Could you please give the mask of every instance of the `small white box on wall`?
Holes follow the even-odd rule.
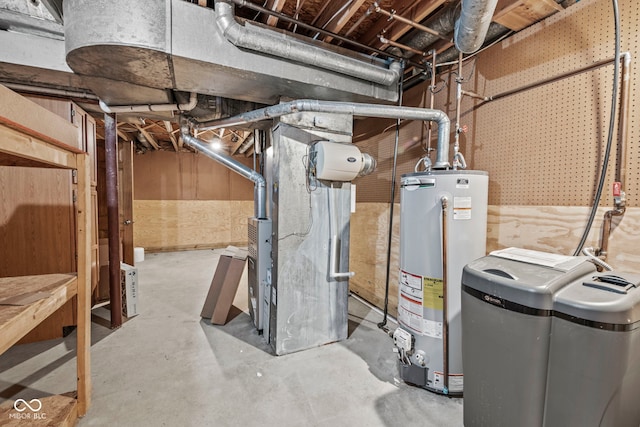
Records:
[[[135,316],[139,314],[138,309],[138,273],[136,268],[124,263],[121,263],[121,281],[122,303],[122,315],[128,318]]]

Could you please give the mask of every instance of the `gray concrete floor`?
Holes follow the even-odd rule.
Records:
[[[111,331],[99,316],[107,316],[104,308],[94,310],[92,358],[93,395],[91,408],[79,426],[290,426],[462,426],[462,399],[445,397],[405,384],[398,379],[391,338],[376,327],[382,316],[352,297],[349,302],[349,338],[345,341],[280,357],[273,356],[264,340],[253,328],[246,310],[246,270],[235,303],[235,316],[226,326],[213,326],[200,319],[199,314],[218,260],[220,250],[149,254],[139,265],[141,314],[125,323],[121,329]],[[75,389],[74,333],[65,339],[14,347],[0,357],[0,400],[39,397]]]

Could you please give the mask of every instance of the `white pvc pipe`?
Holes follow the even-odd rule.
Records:
[[[100,108],[106,113],[132,113],[155,112],[180,111],[184,112],[192,110],[197,104],[197,93],[193,92],[190,95],[190,99],[188,103],[178,104],[173,103],[169,104],[156,104],[134,105],[129,105],[109,106],[101,100],[99,102]]]

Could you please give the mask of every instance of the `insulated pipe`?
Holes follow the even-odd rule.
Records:
[[[196,149],[204,154],[208,157],[220,163],[226,167],[246,178],[254,182],[254,214],[256,218],[262,219],[266,218],[266,182],[264,177],[260,174],[229,156],[213,150],[209,144],[202,140],[193,136],[188,132],[188,127],[181,127],[181,136],[186,144]]]
[[[456,22],[455,27],[454,39],[456,48],[461,52],[469,54],[478,50],[483,44],[497,4],[497,0],[462,0],[461,5],[462,5],[460,17]]]
[[[216,21],[225,38],[236,47],[242,48],[317,67],[382,85],[389,86],[397,83],[400,76],[400,67],[398,62],[391,62],[389,70],[317,46],[279,32],[268,30],[249,24],[242,25],[235,20],[233,3],[227,1],[219,0],[214,3],[217,16]]]
[[[196,107],[197,103],[197,93],[193,92],[190,95],[190,99],[188,103],[180,104],[156,104],[109,106],[101,100],[99,102],[100,108],[106,113],[131,113],[154,112],[180,111],[184,112],[189,111]]]
[[[193,127],[198,130],[205,130],[242,125],[279,117],[284,115],[301,112],[315,112],[341,114],[349,114],[353,116],[384,118],[392,118],[410,120],[435,121],[438,125],[438,137],[436,157],[434,168],[439,169],[449,168],[448,156],[449,148],[450,121],[448,117],[443,111],[410,107],[404,107],[373,104],[364,104],[313,100],[303,99],[280,104],[225,118],[199,123],[193,123]]]
[[[378,49],[347,38],[349,31],[343,36],[339,34],[308,24],[284,14],[265,8],[246,0],[230,0],[235,4],[241,7],[245,7],[249,9],[275,17],[283,21],[295,24],[297,26],[315,32],[319,33],[331,38],[358,48],[362,50],[376,53],[390,58],[394,58],[399,60],[403,59],[401,56],[395,55],[390,52]],[[422,65],[416,62],[408,61],[405,61],[415,67],[422,67]],[[363,14],[361,18],[366,18],[368,14]],[[350,31],[359,24],[357,22]],[[367,13],[372,13],[372,11]]]

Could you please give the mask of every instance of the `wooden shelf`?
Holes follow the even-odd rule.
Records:
[[[38,292],[46,292],[46,297],[21,306],[0,305],[0,353],[4,352],[73,297],[77,295],[77,395],[57,395],[42,398],[42,414],[46,413],[46,419],[38,420],[34,411],[28,425],[55,425],[68,426],[75,425],[78,416],[85,415],[90,403],[91,386],[90,371],[90,345],[91,259],[91,175],[87,154],[77,148],[79,135],[76,127],[38,105],[0,85],[0,166],[20,166],[51,167],[75,170],[74,180],[78,181],[74,206],[76,228],[74,246],[77,259],[77,274],[47,274],[43,275],[0,278],[0,299]],[[0,405],[0,424],[7,425],[25,425],[25,419],[20,419],[20,415],[28,413],[15,410],[12,403]]]
[[[50,296],[27,305],[0,305],[0,346],[0,353],[4,352],[45,319],[77,294],[77,276],[69,274],[50,274],[46,275],[5,278],[0,278],[0,300],[11,297],[39,292],[50,293]]]
[[[18,412],[13,408],[14,400],[8,401],[0,405],[0,415],[1,425],[5,427],[23,427],[27,425],[31,427],[48,427],[52,426],[61,427],[70,427],[76,424],[78,417],[78,407],[76,398],[74,393],[62,395],[55,395],[38,399],[42,405],[39,411],[35,412],[25,408],[25,412]],[[34,406],[38,403],[34,402]]]

